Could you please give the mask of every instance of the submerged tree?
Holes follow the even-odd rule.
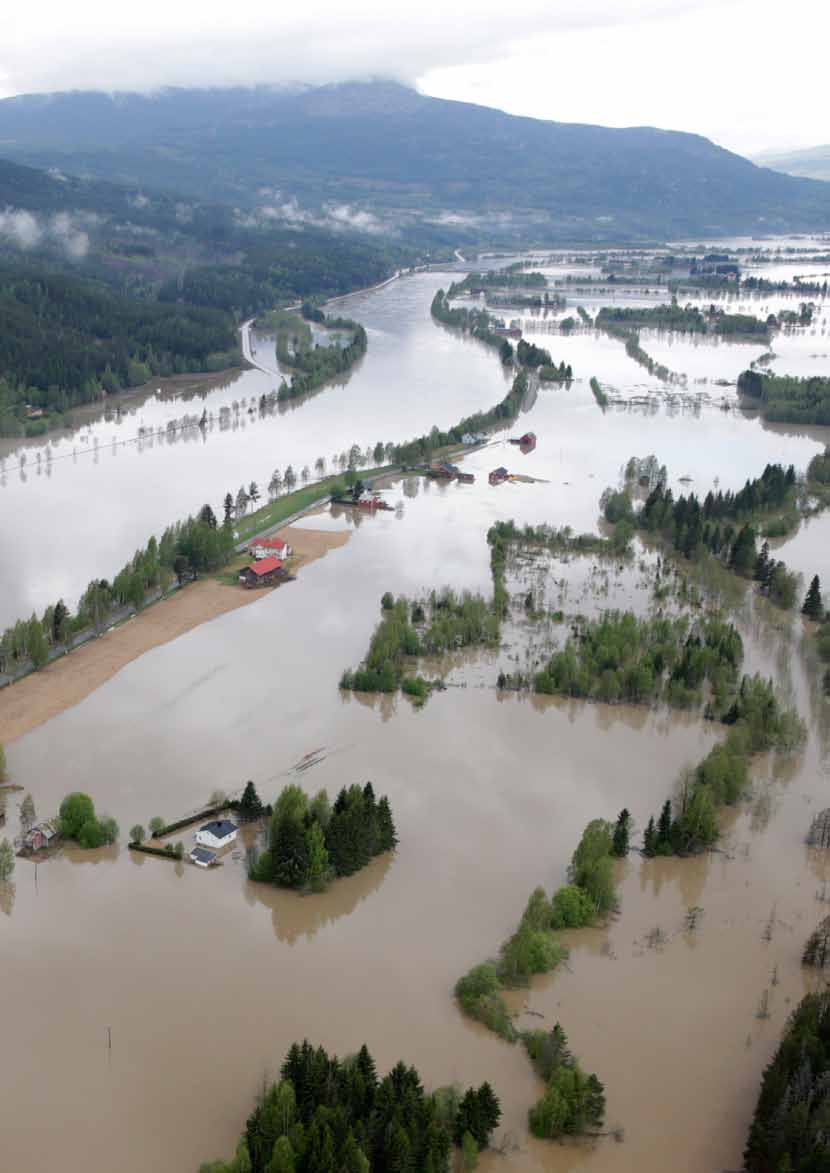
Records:
[[[3,839],[0,843],[0,882],[4,882],[8,880],[14,871],[15,863],[14,851],[11,844],[8,839]]]
[[[34,801],[31,794],[27,793],[22,801],[20,811],[20,821],[22,828],[26,831],[30,829],[34,824],[36,820],[36,813]]]
[[[830,916],[824,918],[817,928],[810,936],[806,944],[802,958],[802,964],[821,969],[830,968]]]
[[[614,856],[620,858],[627,856],[629,849],[629,837],[631,818],[629,811],[625,807],[618,816],[613,835],[612,848]]]
[[[830,847],[830,808],[826,808],[817,814],[813,819],[806,840],[808,846],[819,848],[826,848]]]

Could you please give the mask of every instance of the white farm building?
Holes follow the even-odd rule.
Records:
[[[224,819],[220,820],[212,820],[201,827],[195,834],[194,838],[198,845],[216,850],[229,846],[236,840],[238,829],[236,825],[229,820]]]

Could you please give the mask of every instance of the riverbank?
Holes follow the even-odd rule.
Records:
[[[142,611],[130,620],[0,692],[0,744],[7,745],[83,700],[128,664],[150,650],[171,641],[201,625],[228,612],[261,600],[270,592],[266,590],[246,590],[208,577],[197,581]],[[347,542],[348,532],[317,531],[288,526],[279,532],[294,549],[295,569],[306,566]]]

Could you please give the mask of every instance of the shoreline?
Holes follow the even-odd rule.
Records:
[[[126,622],[0,691],[0,743],[7,747],[18,739],[85,699],[130,663],[147,652],[229,612],[257,602],[278,588],[251,590],[224,584],[213,575],[199,580],[152,605]],[[350,536],[348,531],[311,530],[288,526],[276,531],[294,547],[294,570],[299,570],[345,544]]]

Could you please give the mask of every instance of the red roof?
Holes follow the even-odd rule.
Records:
[[[277,550],[283,550],[287,544],[283,539],[271,537],[255,539],[251,542],[251,546]]]
[[[249,564],[248,569],[258,576],[262,576],[271,573],[276,570],[281,569],[283,564],[281,560],[273,556],[268,557]]]

